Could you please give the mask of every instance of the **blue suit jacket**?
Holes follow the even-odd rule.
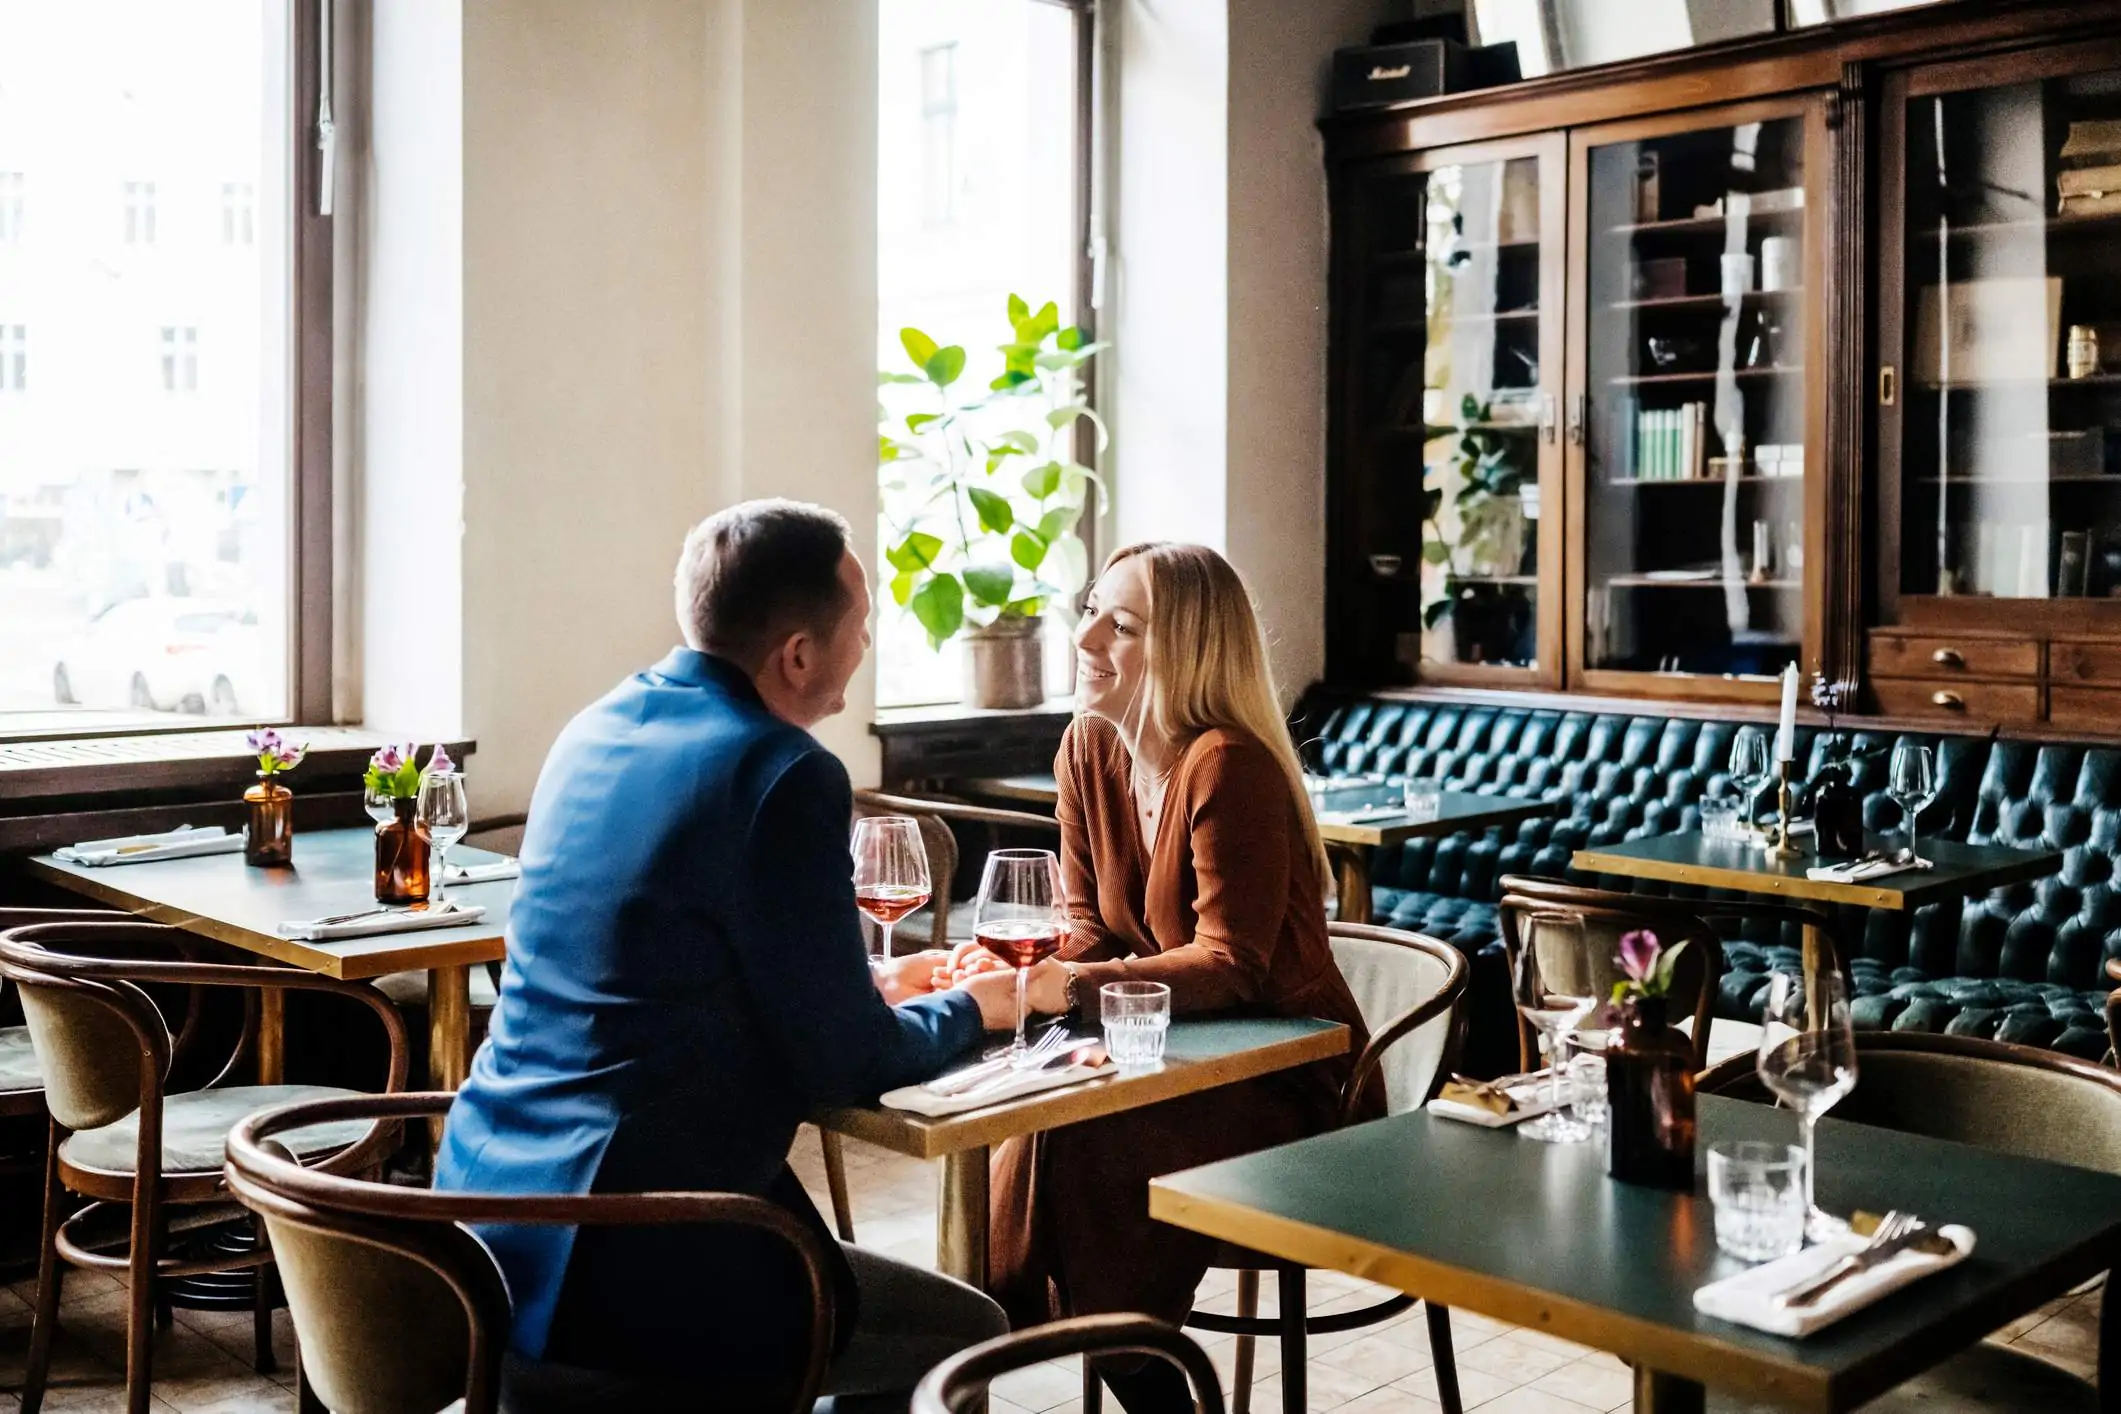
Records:
[[[704,1188],[784,1197],[813,1208],[785,1178],[785,1161],[799,1120],[816,1105],[855,1102],[932,1074],[982,1035],[976,1003],[961,993],[922,998],[893,1009],[881,1000],[869,976],[847,849],[852,792],[842,765],[807,733],[770,715],[740,668],[681,648],[575,717],[552,748],[531,802],[497,1011],[450,1114],[435,1168],[435,1188],[517,1194]],[[669,1329],[698,1328],[712,1313],[669,1309],[729,1291],[727,1264],[696,1245],[686,1261],[666,1261],[701,1234],[666,1229],[628,1234],[634,1245],[603,1248],[591,1302],[616,1304]],[[514,1346],[527,1356],[543,1355],[572,1255],[608,1234],[578,1244],[574,1228],[522,1226],[481,1229],[507,1276],[515,1306]]]

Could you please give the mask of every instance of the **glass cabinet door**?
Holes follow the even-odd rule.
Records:
[[[1819,474],[1810,461],[1811,312],[1822,302],[1812,283],[1815,214],[1807,197],[1811,118],[1803,107],[1749,109],[1746,120],[1675,131],[1671,124],[1633,124],[1578,138],[1571,181],[1582,185],[1572,211],[1582,267],[1571,296],[1574,467],[1571,499],[1582,551],[1571,566],[1573,656],[1589,686],[1625,686],[1611,674],[1697,675],[1727,684],[1707,691],[1753,695],[1802,655],[1806,620],[1807,483]]]
[[[1368,472],[1355,575],[1368,578],[1399,678],[1438,682],[1559,682],[1559,606],[1541,588],[1542,568],[1559,577],[1559,450],[1561,148],[1544,138],[1529,149],[1425,154],[1422,168],[1378,176],[1363,187],[1356,245],[1363,259],[1354,415]]]
[[[1897,313],[1884,321],[1880,403],[1900,405],[1881,429],[1883,463],[1898,470],[1898,595],[1951,599],[1972,609],[1981,601],[2114,598],[2121,595],[2121,72],[2107,71],[1933,92],[1918,74],[1885,137],[1898,154],[1903,230],[1887,260],[1897,257]]]

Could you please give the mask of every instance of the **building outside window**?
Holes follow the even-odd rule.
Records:
[[[879,71],[879,369],[906,367],[899,330],[912,325],[969,351],[962,386],[981,389],[1000,372],[1008,297],[1021,294],[1034,308],[1054,300],[1062,325],[1084,322],[1085,215],[1079,193],[1089,159],[1080,103],[1091,78],[1081,57],[1090,22],[1088,6],[1055,0],[881,0]],[[917,621],[878,586],[878,705],[898,706],[953,701],[963,693],[962,647],[954,639],[936,653]],[[912,513],[901,492],[880,491],[880,541],[897,543],[893,527]],[[1048,644],[1049,686],[1063,689],[1070,655]]]
[[[197,726],[203,713],[248,724],[286,720],[294,713],[301,585],[316,571],[291,529],[330,511],[296,476],[317,425],[329,427],[328,378],[300,377],[302,307],[329,307],[329,232],[301,198],[316,158],[306,116],[316,110],[315,4],[72,0],[0,6],[0,234],[19,236],[21,198],[36,193],[37,239],[0,254],[0,526],[0,736]],[[28,382],[28,328],[36,329],[35,382]],[[155,247],[155,260],[113,259],[143,245]]]

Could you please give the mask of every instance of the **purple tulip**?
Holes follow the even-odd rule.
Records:
[[[445,773],[455,771],[456,766],[443,744],[438,742],[435,746],[426,770],[430,773]]]
[[[290,745],[281,747],[272,754],[277,770],[283,771],[290,770],[299,765],[306,755],[307,743],[298,746]]]
[[[387,745],[374,753],[370,763],[372,768],[384,775],[393,775],[403,768],[406,755],[395,745]]]
[[[1655,970],[1661,949],[1657,935],[1649,930],[1637,930],[1623,934],[1619,940],[1619,961],[1630,979],[1638,983],[1647,983]]]
[[[247,743],[252,752],[261,754],[276,753],[281,749],[282,739],[277,731],[271,728],[260,728],[247,733]]]

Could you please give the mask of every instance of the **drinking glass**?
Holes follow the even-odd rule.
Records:
[[[1907,828],[1909,859],[1919,866],[1925,865],[1916,849],[1917,815],[1934,800],[1938,792],[1934,752],[1929,746],[1904,739],[1895,745],[1890,762],[1887,794],[1902,808]]]
[[[862,817],[855,822],[851,845],[855,898],[859,909],[879,926],[878,950],[872,962],[892,957],[892,931],[899,921],[928,903],[933,895],[927,856],[917,821],[910,816]]]
[[[1420,778],[1408,777],[1403,785],[1403,806],[1409,818],[1418,822],[1431,822],[1439,818],[1441,810],[1441,783],[1434,778]]]
[[[1768,783],[1771,771],[1771,740],[1761,728],[1748,726],[1741,729],[1734,738],[1729,763],[1729,771],[1733,786],[1739,790],[1744,801],[1743,824],[1745,831],[1751,831],[1757,810],[1757,792]]]
[[[1603,1053],[1573,1044],[1571,1049],[1577,1052],[1568,1061],[1567,1074],[1571,1089],[1571,1107],[1576,1119],[1594,1131],[1607,1123],[1607,1064]]]
[[[1743,838],[1739,818],[1741,806],[1739,800],[1727,797],[1704,797],[1698,807],[1702,834],[1707,839],[1729,841]]]
[[[1161,1066],[1170,1018],[1170,990],[1167,985],[1153,982],[1131,981],[1105,984],[1099,991],[1100,1010],[1107,1053],[1124,1074],[1155,1070]]]
[[[1597,974],[1582,917],[1575,913],[1535,912],[1525,915],[1519,927],[1518,944],[1511,959],[1515,1002],[1525,1019],[1546,1038],[1545,1055],[1552,1066],[1550,1089],[1552,1108],[1521,1126],[1521,1132],[1531,1138],[1558,1143],[1585,1142],[1590,1136],[1590,1128],[1566,1111],[1566,1037],[1597,1003]]]
[[[447,871],[446,856],[449,848],[466,834],[470,825],[468,797],[463,777],[455,771],[429,771],[423,774],[416,803],[416,821],[429,837],[433,851],[432,878],[429,897],[430,905],[445,901]]]
[[[378,790],[364,784],[363,801],[365,811],[378,825],[387,824],[393,819],[395,813],[393,799],[387,792]]]
[[[978,944],[1016,970],[1016,1030],[1009,1054],[1011,1065],[1026,1065],[1028,1048],[1025,1040],[1027,970],[1059,950],[1065,931],[1065,903],[1058,860],[1052,851],[1037,849],[1004,849],[989,854],[975,905],[974,935]]]
[[[1843,1225],[1820,1210],[1815,1201],[1815,1129],[1818,1118],[1855,1087],[1858,1070],[1854,1034],[1846,988],[1839,974],[1826,974],[1808,981],[1802,975],[1777,972],[1770,976],[1757,1063],[1758,1074],[1767,1088],[1801,1116],[1806,1233],[1816,1240],[1839,1233]]]
[[[1745,1141],[1714,1145],[1708,1153],[1707,1170],[1717,1244],[1725,1253],[1750,1263],[1785,1257],[1804,1246],[1808,1161],[1804,1150],[1788,1145]]]

